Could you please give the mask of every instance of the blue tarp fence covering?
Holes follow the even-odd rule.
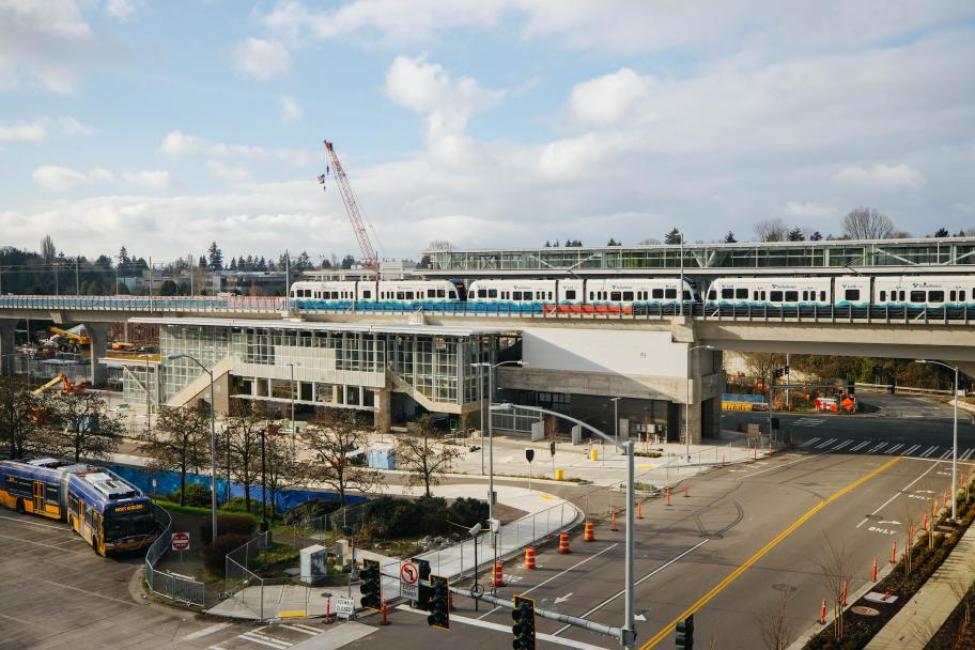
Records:
[[[721,400],[723,402],[754,403],[758,404],[758,403],[762,404],[766,403],[766,399],[764,395],[760,394],[741,394],[723,393]]]
[[[179,491],[179,473],[175,471],[161,470],[153,470],[148,468],[118,464],[110,464],[106,467],[147,494],[166,495]],[[278,512],[284,512],[311,499],[338,500],[340,495],[332,492],[303,489],[286,488],[278,491],[275,496],[273,505]],[[211,477],[194,473],[186,473],[186,485],[193,483],[202,485],[209,488]],[[240,483],[230,482],[230,498],[244,496],[246,488]],[[223,502],[227,483],[225,479],[217,478],[217,496],[219,502]],[[346,495],[346,505],[352,505],[368,501],[366,497],[355,495]],[[261,500],[261,489],[259,484],[251,487],[249,491],[252,499]],[[153,479],[157,480],[154,488],[152,483]]]

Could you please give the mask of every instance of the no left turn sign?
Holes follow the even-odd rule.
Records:
[[[405,562],[401,564],[400,575],[401,582],[405,585],[416,585],[419,579],[419,567],[415,564],[411,562]]]

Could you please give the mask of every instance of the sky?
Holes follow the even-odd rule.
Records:
[[[842,216],[857,206],[875,207],[892,218],[898,228],[921,237],[944,225],[953,232],[975,227],[975,8],[970,0],[820,2],[653,0],[278,0],[0,0],[0,244],[36,250],[46,233],[66,255],[114,253],[124,244],[132,254],[162,260],[201,254],[214,239],[228,256],[308,252],[312,259],[359,252],[333,178],[322,189],[315,178],[324,171],[322,139],[333,140],[383,258],[415,258],[433,240],[447,240],[458,248],[519,247],[573,239],[602,246],[611,237],[628,244],[657,239],[676,226],[692,241],[719,241],[729,229],[749,240],[758,221],[773,219],[824,233],[840,234]]]

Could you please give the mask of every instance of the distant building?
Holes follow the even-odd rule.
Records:
[[[216,272],[212,272],[207,280],[208,292],[214,294],[224,292],[236,293],[240,295],[285,295],[286,273],[282,271],[235,271],[223,270]]]

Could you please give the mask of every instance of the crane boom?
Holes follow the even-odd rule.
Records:
[[[378,264],[378,259],[361,214],[356,197],[339,160],[334,150],[333,143],[324,139],[324,147],[327,159],[334,171],[334,176],[338,185],[348,216],[352,224],[362,256],[362,264],[368,268],[375,268]]]

